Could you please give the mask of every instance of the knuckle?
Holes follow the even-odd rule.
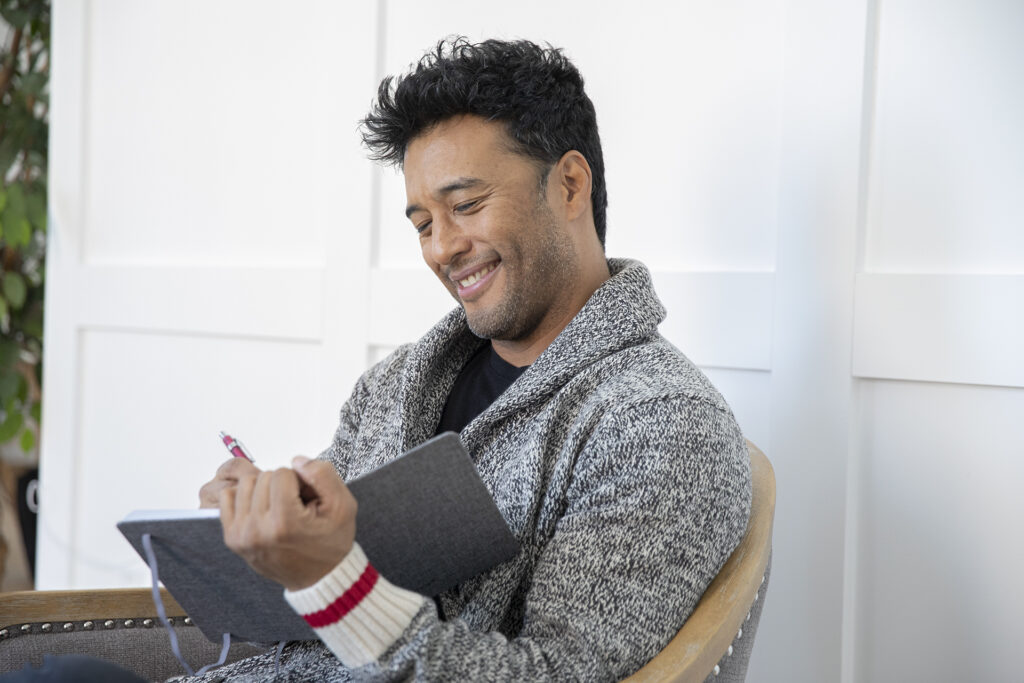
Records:
[[[229,476],[232,471],[234,467],[234,462],[238,458],[233,458],[224,462],[218,467],[217,472],[217,477],[221,478]]]
[[[238,478],[244,473],[253,471],[257,469],[251,462],[244,458],[232,457],[221,464],[217,471],[219,478]]]

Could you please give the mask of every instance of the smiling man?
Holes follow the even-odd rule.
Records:
[[[749,461],[742,436],[728,406],[702,373],[656,331],[665,314],[643,264],[604,256],[606,193],[597,118],[578,71],[560,51],[523,41],[460,42],[442,43],[405,76],[385,79],[364,125],[364,139],[374,159],[402,166],[407,186],[406,214],[418,235],[424,260],[459,305],[420,340],[400,348],[362,376],[344,407],[332,446],[317,460],[296,459],[293,468],[264,473],[240,458],[226,463],[200,493],[202,504],[220,507],[227,543],[256,569],[281,583],[292,606],[314,626],[321,642],[289,644],[281,665],[301,680],[615,680],[630,674],[654,656],[678,630],[745,531],[750,502]],[[377,574],[354,539],[359,509],[344,483],[445,430],[457,430],[522,549],[516,557],[438,596],[422,596],[396,587]],[[237,662],[211,676],[272,677],[272,655]]]
[[[464,309],[468,327],[479,337],[489,339],[496,354],[517,367],[530,365],[579,311],[593,293],[610,275],[593,219],[590,198],[592,172],[586,159],[577,150],[568,151],[550,168],[512,150],[504,125],[473,115],[459,115],[438,123],[408,143],[404,161],[408,205],[406,213],[418,232],[424,260]]]

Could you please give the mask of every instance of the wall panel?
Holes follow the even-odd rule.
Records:
[[[149,576],[132,548],[124,542],[114,525],[133,509],[190,509],[196,507],[198,489],[227,456],[217,434],[221,429],[241,437],[262,468],[286,466],[292,454],[315,454],[327,446],[331,435],[318,424],[316,408],[321,396],[309,389],[318,386],[322,349],[321,345],[272,341],[241,343],[236,338],[113,332],[85,330],[81,336],[81,394],[78,442],[72,467],[78,483],[73,538],[75,573],[72,580],[80,585],[115,587],[127,580],[142,586]],[[111,487],[110,482],[123,481],[128,474],[131,484]],[[106,571],[112,565],[122,568],[114,573]]]
[[[219,428],[236,432],[267,466],[284,464],[296,453],[316,454],[328,444],[337,423],[337,411],[365,364],[371,175],[353,130],[375,81],[371,56],[377,45],[374,6],[308,2],[302,10],[317,19],[298,32],[281,27],[282,8],[268,4],[180,2],[56,2],[54,10],[50,190],[41,500],[37,587],[56,588],[115,585],[127,574],[92,558],[125,558],[125,545],[111,525],[134,507],[195,506],[198,484],[209,479],[225,455],[215,438]]]
[[[1019,189],[1024,181],[1024,135],[1017,124],[1024,112],[1022,89],[1024,6],[996,0],[971,3],[883,0],[877,4],[877,38],[864,233],[862,273],[857,276],[852,370],[862,381],[851,472],[856,473],[849,518],[854,532],[847,549],[858,556],[848,564],[848,622],[850,681],[955,680],[1008,680],[1018,677],[1012,636],[1022,604],[1016,597],[1012,568],[1023,559],[1013,520],[1024,518],[1017,484],[1024,479],[1019,421],[1024,407],[1024,370],[1019,349],[1024,347],[1024,233],[1020,229],[1024,208]]]
[[[1024,277],[1009,275],[974,275],[860,274],[857,280],[854,340],[853,374],[866,377],[1024,387]]]
[[[910,382],[870,381],[863,386],[863,470],[861,582],[858,597],[861,669],[856,679],[873,682],[919,680],[1016,680],[1019,676],[1019,615],[1024,609],[1024,594],[1015,589],[1024,560],[1024,546],[1019,541],[1024,502],[1019,489],[1024,477],[1024,435],[1019,426],[1024,411],[1024,390]]]
[[[1024,3],[993,0],[965,3],[954,0],[941,0],[924,5],[906,0],[880,0],[879,7],[875,133],[867,239],[866,270],[879,272],[1024,273],[1024,235],[1020,218],[1024,209],[1024,132],[1019,122],[1024,118],[1024,42]]]
[[[338,28],[323,2],[306,5],[326,20],[307,22],[303,31],[282,30],[281,11],[237,1],[209,3],[195,1],[140,3],[116,0],[94,4],[90,13],[88,126],[84,143],[89,151],[84,168],[89,199],[83,227],[85,260],[90,263],[260,265],[322,265],[325,225],[312,198],[328,189],[318,175],[309,173],[309,157],[337,125],[322,101],[323,72],[301,64],[329,64],[339,59]]]

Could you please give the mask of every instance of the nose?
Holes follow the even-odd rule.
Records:
[[[429,248],[432,259],[440,266],[447,266],[457,257],[471,250],[471,242],[466,235],[456,223],[443,217],[432,222]]]

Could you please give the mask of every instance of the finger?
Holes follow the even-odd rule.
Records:
[[[259,469],[251,462],[244,458],[233,457],[219,465],[216,475],[216,479],[226,479],[236,481],[244,475],[258,473]]]
[[[236,515],[246,515],[252,510],[252,504],[253,490],[255,486],[257,478],[256,476],[246,476],[241,478],[235,486],[234,507]]]
[[[316,492],[318,509],[324,514],[330,516],[355,517],[357,510],[357,502],[332,464],[326,461],[318,460],[309,460],[300,463],[298,457],[292,462],[298,465],[296,472],[302,481]]]
[[[219,507],[219,498],[222,491],[228,488],[234,488],[235,482],[220,480],[214,480],[204,485],[199,491],[200,508],[215,508]]]
[[[298,478],[299,490],[299,495],[303,505],[307,505],[312,502],[318,499],[318,493],[302,476],[299,472],[299,469],[305,466],[311,460],[304,456],[295,456],[292,460],[292,466]]]
[[[292,462],[293,467],[300,479],[314,489],[317,494],[323,494],[330,490],[338,488],[338,484],[343,484],[340,476],[334,466],[328,462],[320,460],[311,460],[302,456],[296,456]]]
[[[292,466],[298,477],[300,492],[300,497],[304,505],[317,501],[320,497],[320,492],[315,487],[312,482],[311,475],[302,473],[314,462],[307,457],[301,456],[295,456],[292,460]]]
[[[296,508],[296,502],[301,502],[299,494],[300,490],[299,477],[292,469],[281,468],[272,473],[269,495],[271,507],[277,510],[287,510]]]
[[[237,489],[233,486],[221,492],[219,499],[220,516],[222,525],[226,535],[228,529],[233,525],[235,517],[235,500]]]
[[[261,472],[257,478],[253,490],[251,504],[251,509],[253,512],[264,513],[268,511],[270,506],[270,486],[273,475],[273,472]]]

